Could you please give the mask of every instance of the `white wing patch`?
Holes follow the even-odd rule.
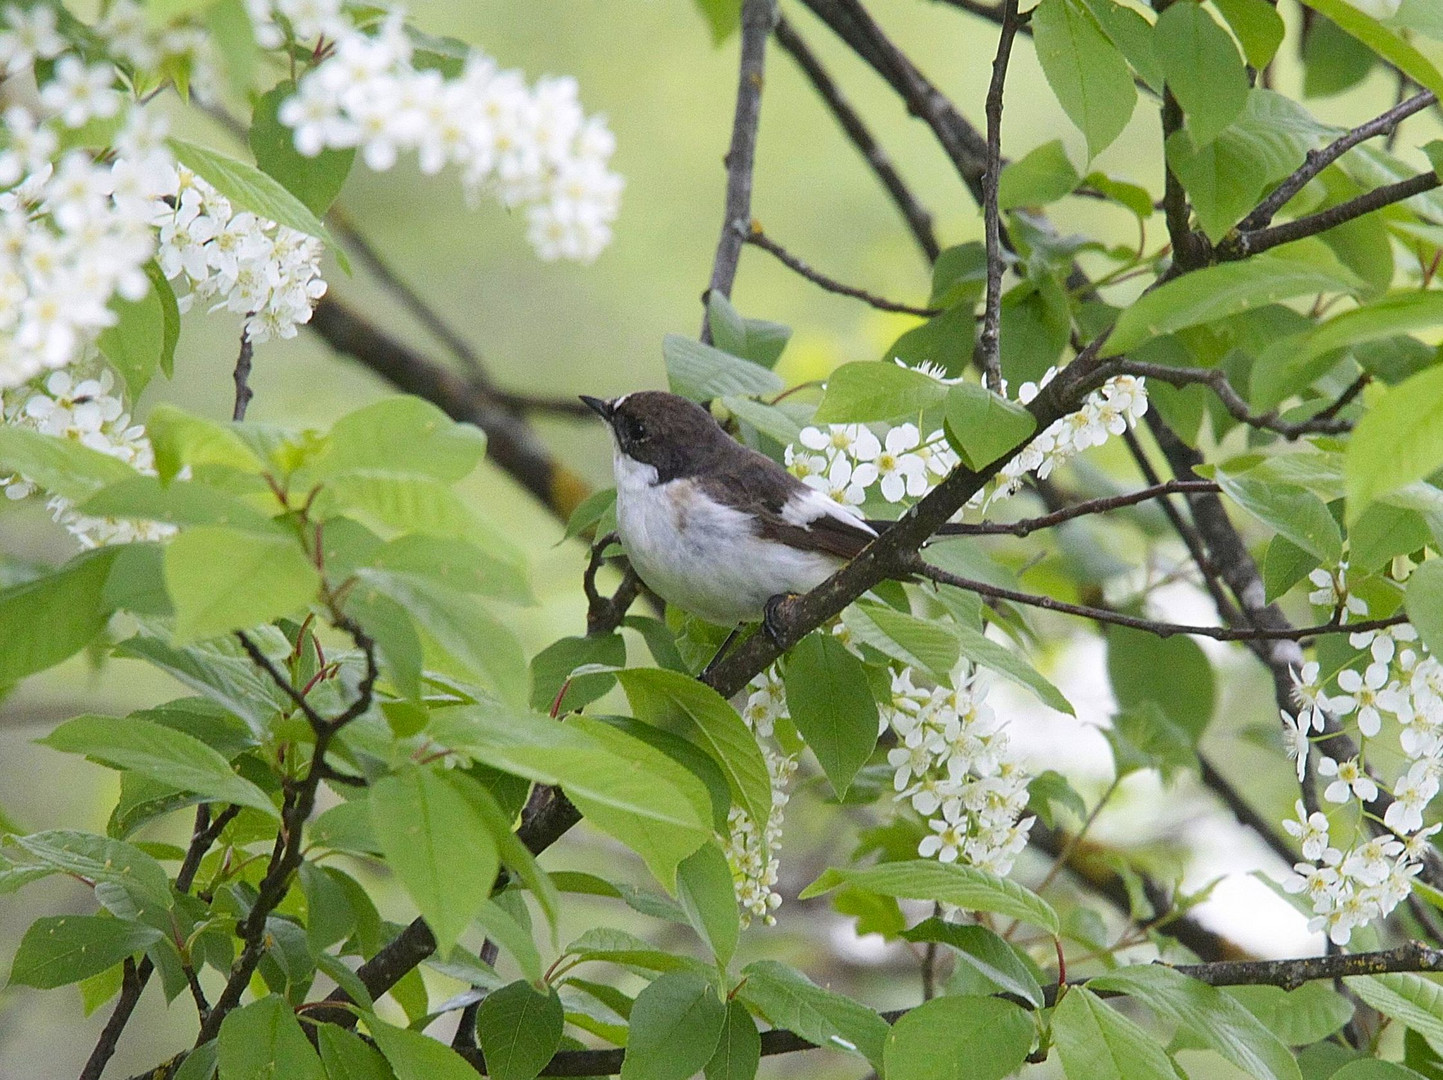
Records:
[[[780,515],[787,524],[805,528],[820,518],[829,517],[874,536],[876,532],[852,507],[843,505],[821,492],[808,488],[803,492],[792,495],[781,508]]]

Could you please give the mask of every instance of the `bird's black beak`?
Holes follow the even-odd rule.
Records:
[[[586,395],[580,395],[580,400],[594,411],[604,420],[610,423],[613,413],[613,407],[609,401]]]

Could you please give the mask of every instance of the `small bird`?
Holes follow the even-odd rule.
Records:
[[[682,397],[661,391],[641,391],[608,400],[582,395],[581,400],[607,421],[613,437],[618,531],[631,563],[643,582],[663,599],[707,621],[732,627],[766,618],[772,601],[814,589],[877,537],[877,531],[856,512],[802,483],[776,462],[730,438],[706,409]]]

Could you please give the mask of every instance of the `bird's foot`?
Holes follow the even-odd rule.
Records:
[[[771,641],[780,649],[786,649],[786,628],[784,615],[787,608],[800,594],[788,592],[772,596],[765,602],[762,624],[763,630]]]

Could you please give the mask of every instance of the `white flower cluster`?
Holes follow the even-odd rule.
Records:
[[[1299,800],[1296,819],[1283,822],[1286,831],[1300,841],[1304,858],[1283,887],[1308,899],[1314,913],[1309,929],[1326,931],[1337,945],[1347,944],[1353,929],[1386,915],[1408,896],[1438,823],[1424,828],[1424,813],[1443,783],[1443,664],[1429,654],[1412,626],[1407,623],[1349,636],[1354,648],[1367,649],[1363,671],[1347,667],[1336,674],[1337,693],[1327,692],[1316,662],[1308,662],[1294,677],[1297,715],[1282,712],[1290,757],[1296,758],[1298,780],[1305,778],[1312,732],[1323,732],[1327,716],[1350,717],[1358,737],[1360,756],[1343,762],[1320,755],[1316,773],[1328,780],[1322,798],[1337,809],[1307,813]],[[1393,799],[1382,820],[1393,835],[1368,836],[1365,830],[1369,805],[1381,790],[1366,764],[1369,740],[1380,736],[1385,716],[1395,721],[1405,764],[1392,789]],[[1341,569],[1317,590],[1328,595],[1313,601],[1348,610],[1344,573]],[[1335,845],[1333,828],[1350,826],[1352,840],[1348,847]],[[1346,810],[1349,822],[1331,820]]]
[[[286,0],[275,5],[300,32],[333,35],[334,51],[300,79],[297,94],[282,104],[278,118],[293,131],[297,151],[312,156],[327,148],[359,147],[363,160],[372,170],[389,170],[402,151],[415,150],[421,171],[432,175],[451,163],[460,167],[468,192],[474,195],[489,187],[506,207],[525,206],[529,240],[541,258],[592,261],[609,242],[623,180],[607,167],[616,143],[603,118],[583,115],[574,78],[545,77],[529,88],[520,72],[500,70],[490,58],[473,51],[456,78],[413,66],[413,47],[397,14],[387,17],[373,36],[345,25],[327,0]]]
[[[189,291],[177,297],[183,311],[197,298],[214,301],[211,311],[223,309],[244,315],[247,338],[253,343],[296,336],[298,326],[309,321],[315,304],[327,289],[318,267],[323,248],[320,240],[247,211],[234,212],[230,202],[202,179],[183,167],[177,169],[169,203],[160,204],[154,223],[159,229],[158,263],[168,279],[184,279]]]
[[[107,305],[115,294],[138,301],[151,286],[142,268],[156,248],[150,222],[157,194],[173,179],[172,161],[153,125],[137,110],[114,140],[115,158],[101,163],[83,150],[69,150],[56,159],[61,137],[53,126],[19,105],[5,110],[0,164],[0,197],[0,389],[19,386],[45,370],[69,366],[117,316]],[[83,107],[72,93],[51,94],[72,57],[64,57],[57,69],[57,80],[42,88],[42,97],[58,110],[64,122],[88,120],[106,97],[93,95]],[[114,70],[107,68],[106,82],[114,78]]]
[[[1324,607],[1330,612],[1337,612],[1340,622],[1347,622],[1351,616],[1364,617],[1370,611],[1365,600],[1350,593],[1347,583],[1348,562],[1344,559],[1333,571],[1319,567],[1309,572],[1308,579],[1315,588],[1308,593],[1308,600],[1314,605]]]
[[[881,440],[867,427],[859,424],[829,425],[825,430],[814,426],[805,427],[798,436],[804,450],[790,444],[785,451],[785,465],[804,483],[846,505],[859,505],[865,500],[868,488],[878,483],[883,498],[890,502],[900,502],[904,496],[921,497],[960,461],[939,428],[922,440],[917,425],[905,423],[890,429]]]
[[[32,428],[48,435],[68,439],[121,460],[143,474],[154,475],[153,450],[142,426],[132,424],[108,370],[101,371],[96,377],[76,382],[68,371],[55,371],[30,393],[5,394],[0,410],[6,423]],[[163,523],[92,517],[79,513],[69,499],[53,494],[47,504],[55,520],[64,526],[86,548],[143,540],[159,540],[174,534],[174,527]],[[21,475],[0,479],[9,500],[20,500],[36,492],[36,484]]]
[[[155,20],[137,0],[113,0],[104,7],[104,13],[93,29],[102,40],[109,54],[137,72],[157,77],[173,76],[174,72],[183,72],[186,89],[190,94],[206,98],[213,98],[220,81],[212,37],[198,21],[183,25]]]
[[[1001,469],[995,492],[989,497],[979,492],[971,502],[979,503],[1009,496],[1019,489],[1025,476],[1033,471],[1044,480],[1058,466],[1082,451],[1101,445],[1111,436],[1120,436],[1145,415],[1148,405],[1145,379],[1127,375],[1113,376],[1089,395],[1082,408],[1059,419],[1032,440],[1026,448]],[[1057,367],[1051,367],[1037,384],[1026,382],[1019,388],[1018,399],[1025,406],[1057,375]]]
[[[751,684],[753,691],[741,716],[757,737],[770,776],[772,801],[768,820],[760,826],[742,809],[732,806],[728,816],[729,835],[724,848],[732,874],[744,927],[754,917],[761,918],[768,925],[775,925],[775,912],[782,900],[775,887],[778,879],[778,860],[785,807],[789,799],[787,785],[797,767],[797,758],[779,752],[772,738],[775,721],[786,715],[785,693],[774,667],[754,678]]]
[[[784,463],[802,482],[847,506],[862,505],[874,483],[887,503],[923,496],[960,462],[940,428],[923,437],[915,424],[905,423],[890,428],[880,439],[870,427],[860,424],[803,427],[798,442],[785,448]],[[1067,459],[1129,429],[1147,412],[1148,402],[1144,379],[1126,375],[1113,377],[1090,395],[1081,409],[1054,422],[1002,469],[992,493],[983,488],[969,502],[977,506],[1015,493],[1027,473],[1035,471],[1043,479]],[[1038,383],[1023,383],[1018,400],[1028,404],[1058,372],[1053,366]],[[947,385],[959,382],[925,361],[911,369]]]
[[[987,688],[975,674],[957,680],[957,689],[914,687],[910,668],[893,675],[891,707],[883,709],[884,720],[899,742],[888,754],[898,801],[907,800],[915,811],[927,819],[932,833],[921,840],[918,854],[947,863],[959,861],[1005,877],[1018,854],[1025,846],[1034,817],[1020,818],[1027,805],[1029,776],[1008,754],[1008,740],[991,707],[985,704]]]

